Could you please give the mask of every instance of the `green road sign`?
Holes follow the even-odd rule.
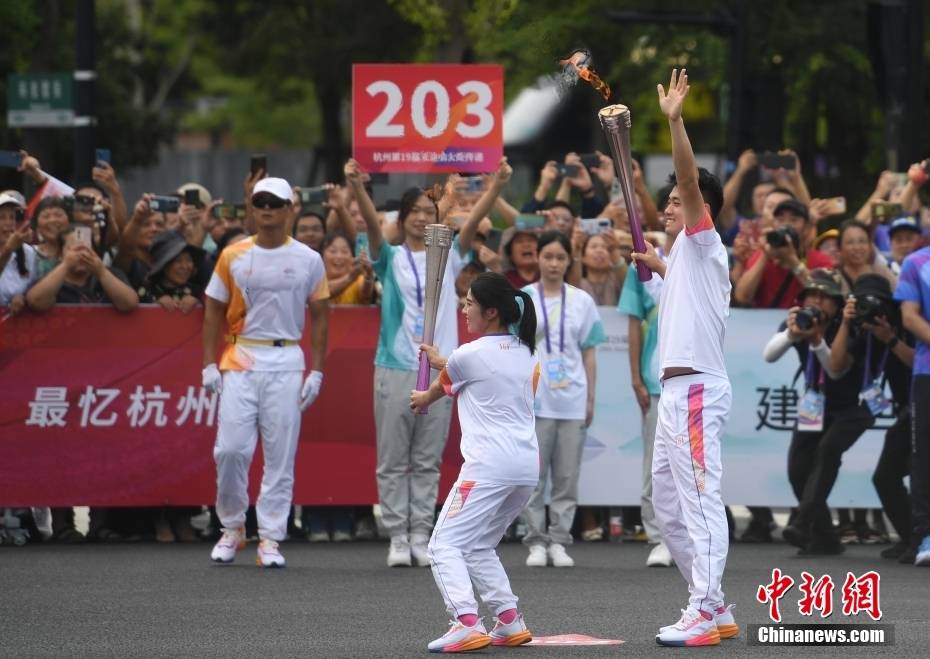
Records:
[[[8,75],[7,95],[8,107],[7,119],[9,127],[61,127],[74,126],[73,73],[29,73]]]

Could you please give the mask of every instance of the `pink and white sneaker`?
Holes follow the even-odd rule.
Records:
[[[522,615],[518,615],[511,623],[507,624],[497,619],[496,624],[490,634],[491,644],[495,646],[514,647],[528,643],[532,640],[532,633],[527,629]]]
[[[281,568],[285,567],[285,559],[279,550],[279,546],[278,542],[268,539],[262,539],[259,543],[257,551],[256,564],[261,567],[268,568]]]
[[[665,646],[690,647],[695,646],[716,645],[720,643],[720,635],[713,615],[700,612],[689,606],[683,613],[681,619],[673,626],[663,628],[656,637],[656,643]]]
[[[227,564],[233,562],[238,551],[246,546],[245,528],[233,529],[224,528],[222,536],[213,549],[211,553],[211,558],[214,562]]]
[[[721,639],[728,639],[736,637],[739,633],[739,628],[731,611],[734,605],[732,604],[728,606],[721,606],[713,611],[717,628]]]
[[[481,649],[490,645],[492,641],[480,619],[473,627],[468,627],[458,620],[450,621],[450,629],[446,634],[428,644],[428,650],[433,653],[455,653],[466,652]]]

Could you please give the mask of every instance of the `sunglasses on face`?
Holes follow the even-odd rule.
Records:
[[[280,209],[285,207],[288,202],[275,196],[260,194],[252,199],[253,206],[259,209]]]

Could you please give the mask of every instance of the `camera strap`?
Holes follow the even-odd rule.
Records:
[[[870,333],[866,338],[866,349],[865,362],[863,370],[863,382],[862,389],[866,390],[873,381],[871,370],[871,362],[873,337]],[[876,379],[884,373],[889,351],[886,345],[876,375]]]
[[[782,283],[771,302],[771,308],[779,308],[783,297],[787,292],[791,284],[795,277],[793,273],[789,271],[786,275]]]

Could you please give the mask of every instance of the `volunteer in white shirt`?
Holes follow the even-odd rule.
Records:
[[[377,450],[377,481],[383,524],[391,538],[387,562],[389,566],[429,566],[427,543],[433,527],[442,455],[447,438],[452,408],[450,399],[439,400],[425,416],[410,414],[408,397],[416,382],[424,323],[423,308],[425,300],[426,255],[424,239],[426,226],[440,221],[437,205],[424,191],[416,187],[403,194],[397,226],[404,240],[400,246],[391,245],[383,239],[375,208],[362,183],[358,163],[351,159],[345,166],[345,174],[367,226],[368,250],[373,268],[383,287],[379,336],[375,359],[374,398]],[[471,244],[479,223],[487,214],[513,171],[503,158],[488,189],[473,208],[458,234],[449,253],[441,291],[435,327],[435,343],[442,354],[449,354],[458,344],[457,297],[454,284],[457,276],[469,261]]]
[[[727,253],[712,221],[722,206],[723,192],[719,180],[704,169],[698,169],[680,113],[689,87],[684,69],[679,77],[677,70],[672,73],[668,93],[658,85],[660,108],[668,118],[671,134],[675,184],[665,210],[669,236],[675,236],[666,266],[650,247],[647,254],[633,254],[664,279],[659,308],[659,366],[662,385],[653,458],[653,506],[663,539],[689,587],[690,601],[678,622],[660,629],[656,642],[670,646],[719,645],[720,639],[737,636],[738,630],[720,587],[728,549],[728,527],[721,492],[722,471],[720,442],[731,405],[731,390],[724,359],[723,346],[731,292]]]
[[[434,346],[423,346],[433,366],[441,373],[426,391],[411,391],[410,407],[415,410],[433,404],[447,395],[457,397],[462,433],[460,448],[464,462],[457,480],[448,495],[430,539],[429,552],[433,573],[451,619],[449,632],[427,645],[431,652],[465,652],[491,645],[518,646],[533,639],[517,609],[517,601],[495,549],[507,528],[522,511],[537,484],[539,456],[534,425],[533,402],[540,369],[535,350],[536,316],[528,294],[515,289],[500,273],[480,273],[472,283],[465,300],[464,309],[468,330],[481,337],[454,350],[446,360]],[[489,636],[480,618],[472,583],[497,621]]]
[[[316,399],[322,384],[327,335],[329,293],[322,259],[316,252],[288,236],[287,226],[292,200],[292,187],[282,178],[264,178],[255,184],[250,197],[250,210],[258,234],[223,250],[207,288],[203,335],[204,349],[203,387],[220,392],[218,429],[214,452],[217,469],[217,511],[224,533],[210,555],[215,562],[230,563],[245,543],[244,523],[248,504],[248,472],[260,431],[265,466],[256,508],[260,540],[256,562],[262,567],[283,567],[285,563],[277,544],[285,538],[293,491],[294,467],[302,412]],[[305,359],[300,344],[308,305],[311,319],[311,372],[304,381]],[[219,367],[215,364],[219,331],[225,318],[228,334]]]
[[[556,567],[570,567],[575,564],[564,547],[572,542],[571,530],[577,505],[578,482],[586,429],[593,419],[596,371],[595,347],[606,339],[594,300],[587,292],[565,283],[564,278],[571,265],[571,243],[561,232],[552,231],[541,235],[539,242],[540,281],[522,289],[532,298],[537,316],[537,344],[540,348],[542,380],[535,400],[536,430],[540,449],[539,482],[526,510],[527,533],[523,541],[529,548],[528,567],[544,567],[549,563]],[[545,488],[551,469],[551,490],[548,530],[545,511]]]

